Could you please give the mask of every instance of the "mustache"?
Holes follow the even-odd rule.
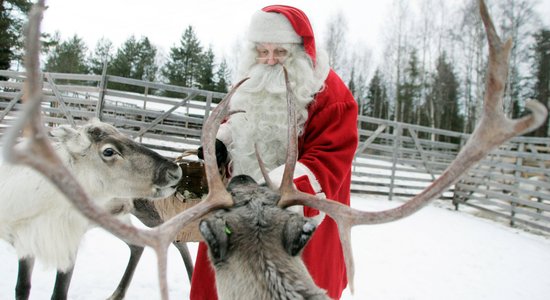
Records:
[[[275,65],[259,64],[253,66],[250,70],[249,75],[250,79],[241,86],[240,89],[247,92],[252,93],[256,93],[264,91],[268,93],[279,94],[286,93],[286,86],[284,78],[284,74],[282,66],[277,64]]]

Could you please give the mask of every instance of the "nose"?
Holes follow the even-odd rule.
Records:
[[[182,168],[181,170],[180,166],[172,162],[168,162],[157,168],[154,180],[155,184],[161,187],[171,187],[177,185],[183,175]]]
[[[267,58],[266,64],[267,63],[269,65],[274,65],[278,63],[279,63],[279,62],[278,58],[274,57],[274,53],[270,53]]]
[[[172,183],[174,183],[170,186],[177,184],[182,177],[182,170],[180,167],[176,165],[178,167],[167,171],[167,179]]]

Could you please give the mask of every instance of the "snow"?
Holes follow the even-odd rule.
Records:
[[[438,201],[410,217],[393,223],[356,227],[352,233],[356,272],[354,297],[346,288],[342,299],[447,299],[468,300],[483,299],[514,300],[518,299],[543,300],[550,296],[550,237],[531,233],[509,227],[505,224],[474,216],[466,212],[452,210],[446,203]],[[98,227],[89,231],[82,243],[69,293],[70,299],[106,299],[116,287],[126,265],[129,253],[127,245]],[[127,299],[159,299],[155,253],[146,248],[128,292]],[[12,299],[17,269],[17,258],[14,250],[7,242],[0,241],[0,259],[3,263],[0,267],[0,299]],[[189,284],[182,261],[175,247],[170,247],[168,276],[171,299],[187,299],[189,292]],[[38,262],[34,269],[31,299],[49,299],[55,276],[54,270],[47,270]],[[399,204],[398,200],[388,201],[379,196],[352,195],[352,206],[365,210],[376,211]],[[196,242],[189,245],[193,255],[196,251]]]
[[[345,290],[342,299],[347,300],[429,300],[433,299],[460,300],[516,300],[520,299],[539,300],[550,299],[550,234],[537,234],[510,227],[506,224],[478,216],[480,211],[468,209],[454,210],[450,203],[439,200],[409,217],[392,223],[355,227],[352,232],[352,238],[355,263],[355,294],[351,295],[349,288]],[[125,243],[100,228],[94,228],[88,232],[82,242],[69,292],[69,299],[88,300],[104,299],[111,295],[123,274],[129,255],[129,250]],[[128,291],[126,299],[160,299],[155,253],[147,248],[142,257]],[[17,270],[17,257],[13,248],[4,241],[0,241],[0,300],[13,299]],[[170,247],[168,261],[168,282],[171,299],[187,299],[190,287],[184,265],[175,247]],[[37,261],[34,270],[30,300],[49,299],[55,278],[55,270],[47,269]],[[388,201],[386,197],[361,194],[352,194],[352,206],[361,210],[378,211],[402,204],[399,200]],[[387,174],[374,168],[360,171],[372,174],[371,181],[378,174]],[[189,243],[192,256],[196,253],[197,243]],[[142,226],[137,219],[133,219],[136,225]],[[366,159],[363,163],[377,164]]]

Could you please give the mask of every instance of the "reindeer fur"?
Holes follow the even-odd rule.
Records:
[[[297,213],[277,207],[280,195],[269,188],[258,184],[250,177],[241,175],[233,178],[228,187],[235,203],[234,207],[217,211],[200,222],[199,229],[208,246],[209,257],[215,269],[218,295],[220,299],[328,299],[324,291],[315,285],[300,256],[302,250],[314,232],[317,225],[314,220],[304,217]]]
[[[121,134],[111,125],[94,120],[78,129],[63,126],[53,129],[50,133],[54,140],[54,149],[64,164],[81,184],[88,195],[96,204],[110,210],[117,211],[128,204],[108,203],[114,198],[150,197],[154,198],[165,197],[174,192],[173,186],[181,179],[181,171],[179,167],[153,151],[139,145]],[[46,265],[64,272],[72,271],[78,247],[82,237],[92,224],[51,184],[49,180],[27,166],[2,163],[0,167],[0,189],[2,193],[0,200],[0,237],[15,246],[19,259],[38,259]]]

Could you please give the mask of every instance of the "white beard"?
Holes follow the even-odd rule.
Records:
[[[288,140],[287,131],[288,117],[287,100],[287,91],[282,66],[278,65],[273,66],[258,64],[251,67],[248,73],[250,79],[243,84],[234,95],[231,101],[231,110],[244,110],[246,113],[236,113],[230,117],[229,122],[232,138],[232,142],[228,147],[232,160],[232,176],[246,174],[257,180],[263,179],[255,153],[254,143],[256,146],[268,172],[269,171],[285,163]],[[319,80],[306,57],[288,57],[285,63],[288,71],[290,83],[296,97],[295,103],[298,122],[298,133],[302,134],[308,115],[307,106],[313,99],[314,94],[323,86],[324,78]]]

